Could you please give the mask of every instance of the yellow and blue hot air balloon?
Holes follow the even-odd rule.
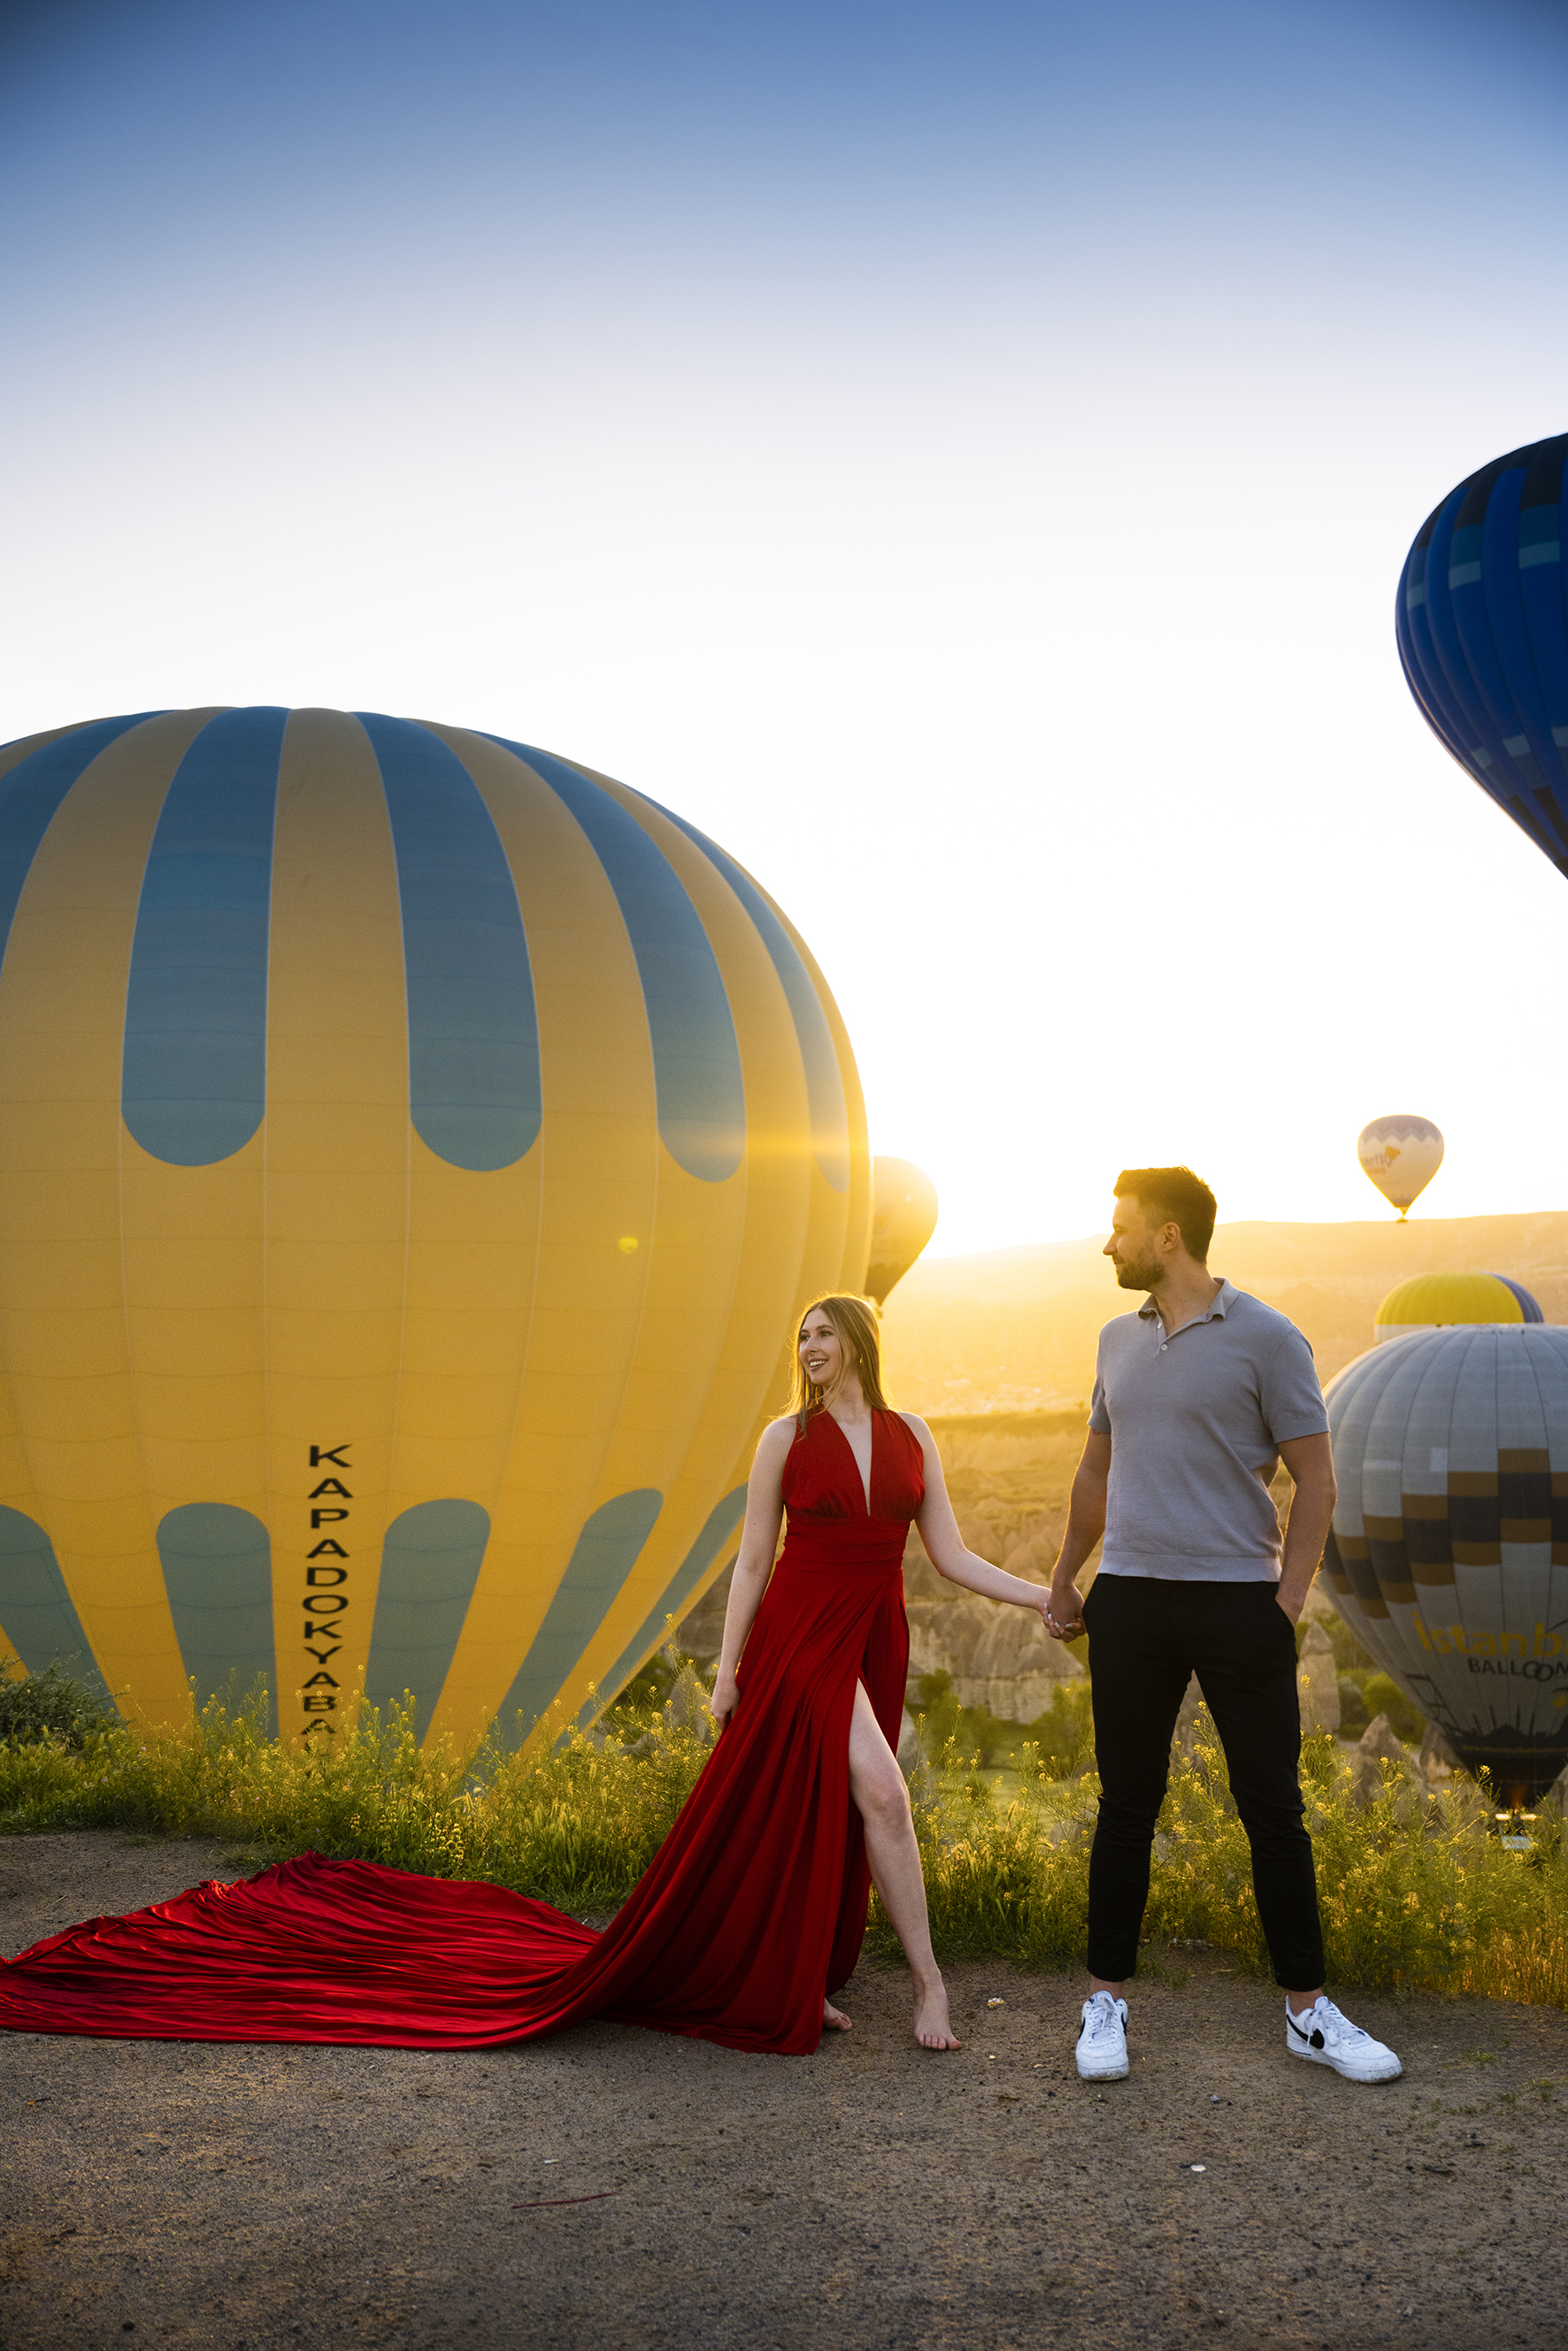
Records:
[[[1544,1319],[1538,1302],[1523,1286],[1495,1272],[1434,1272],[1411,1278],[1395,1288],[1382,1301],[1375,1317],[1374,1344],[1451,1325],[1513,1325],[1541,1323]]]
[[[524,1731],[549,1709],[582,1716],[622,1685],[722,1565],[737,1527],[755,1434],[783,1393],[781,1336],[812,1291],[862,1284],[870,1232],[870,1166],[855,1061],[833,1001],[797,933],[746,872],[682,819],[580,764],[485,734],[380,716],[256,708],[115,717],[10,745],[0,758],[0,1635],[29,1670],[74,1656],[143,1720],[177,1721],[195,1698],[265,1679],[285,1736],[331,1735],[359,1684],[380,1705],[413,1691],[420,1735]]]
[[[1339,1494],[1323,1564],[1339,1609],[1360,1640],[1472,1769],[1486,1766],[1511,1802],[1538,1797],[1568,1762],[1568,1329],[1537,1323],[1443,1329],[1373,1349],[1340,1372],[1325,1393]]]
[[[873,1162],[873,1209],[870,1259],[865,1277],[865,1290],[880,1305],[922,1253],[936,1228],[939,1207],[936,1187],[920,1168],[905,1160],[878,1155]]]

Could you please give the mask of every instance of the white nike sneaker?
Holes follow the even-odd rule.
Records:
[[[1077,2069],[1081,2077],[1089,2082],[1124,2078],[1129,2071],[1125,2028],[1128,2012],[1127,2002],[1102,1990],[1082,2004],[1082,2025],[1076,2047]]]
[[[1320,1994],[1311,2009],[1294,2016],[1286,2002],[1287,2046],[1296,2055],[1311,2062],[1329,2065],[1349,2080],[1368,2083],[1395,2079],[1402,2074],[1402,2064],[1395,2053],[1350,2022],[1326,1996]]]

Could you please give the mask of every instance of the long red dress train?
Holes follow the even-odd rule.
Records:
[[[788,1454],[783,1479],[789,1535],[745,1647],[740,1703],[664,1844],[609,1928],[599,1934],[543,1904],[486,1883],[446,1881],[309,1853],[232,1886],[212,1881],[142,1912],[85,1922],[0,1965],[0,2027],[15,2031],[136,2038],[468,2048],[536,2037],[594,2017],[702,2038],[741,2050],[809,2054],[819,2044],[823,1997],[848,1980],[863,1938],[870,1886],[859,1818],[849,1797],[848,1740],[857,1679],[863,1682],[885,1737],[896,1747],[909,1655],[901,1566],[908,1524],[924,1499],[921,1447],[898,1414],[874,1414],[869,1501],[850,1443],[830,1414],[814,1416]]]

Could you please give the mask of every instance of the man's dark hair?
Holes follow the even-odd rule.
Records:
[[[1212,1189],[1187,1166],[1126,1168],[1118,1176],[1113,1189],[1115,1197],[1134,1196],[1149,1225],[1176,1222],[1186,1251],[1197,1263],[1206,1265],[1218,1206]]]

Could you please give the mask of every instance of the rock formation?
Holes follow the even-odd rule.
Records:
[[[954,1601],[921,1600],[908,1604],[911,1638],[910,1683],[912,1690],[923,1675],[943,1670],[951,1676],[953,1693],[965,1707],[986,1707],[1003,1721],[1030,1722],[1049,1707],[1058,1686],[1082,1677],[1082,1667],[1065,1647],[1050,1638],[1035,1614],[962,1592]]]
[[[1196,1673],[1191,1675],[1178,1714],[1172,1740],[1172,1763],[1179,1759],[1191,1761],[1199,1733],[1199,1713],[1205,1704]],[[1216,1736],[1211,1719],[1205,1714],[1203,1728],[1206,1745],[1213,1743]]]
[[[1385,1762],[1395,1764],[1406,1781],[1414,1777],[1411,1757],[1394,1731],[1386,1714],[1379,1713],[1369,1725],[1353,1756],[1353,1799],[1360,1804],[1369,1803],[1382,1794],[1385,1782],[1380,1765]]]
[[[1341,1724],[1341,1708],[1337,1673],[1332,1641],[1321,1622],[1311,1623],[1301,1646],[1297,1676],[1302,1735],[1323,1731],[1337,1732]]]
[[[927,1601],[946,1602],[957,1596],[957,1589],[938,1573],[926,1554],[917,1529],[911,1524],[904,1555],[903,1571],[906,1602]]]
[[[1060,1684],[1082,1677],[1083,1667],[1067,1649],[1051,1639],[1033,1613],[985,1599],[942,1577],[928,1558],[916,1528],[911,1527],[904,1554],[904,1574],[911,1632],[910,1695],[924,1674],[945,1670],[951,1677],[954,1693],[962,1706],[986,1707],[1001,1720],[1028,1723],[1048,1708]],[[1055,1556],[1055,1536],[1003,1523],[1019,1519],[1017,1511],[983,1503],[960,1516],[959,1526],[967,1548],[1030,1581],[1044,1583]],[[710,1667],[719,1656],[730,1582],[727,1570],[681,1622],[674,1645],[677,1653]]]
[[[1435,1725],[1429,1722],[1426,1726],[1418,1759],[1418,1768],[1428,1784],[1450,1778],[1454,1771],[1463,1768],[1456,1752]]]
[[[725,1616],[730,1588],[732,1570],[727,1568],[680,1623],[674,1645],[678,1652],[702,1665],[716,1665],[721,1650]]]

